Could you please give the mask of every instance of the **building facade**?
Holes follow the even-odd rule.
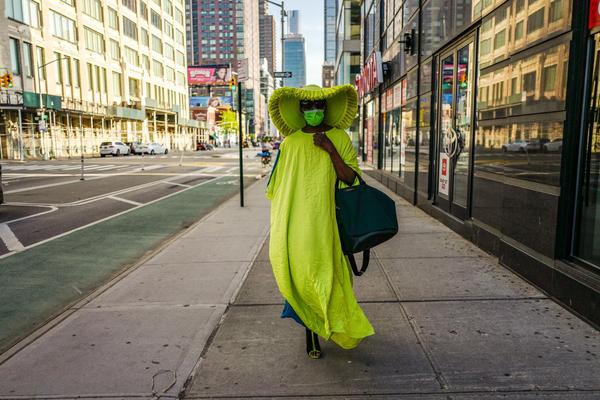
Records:
[[[260,35],[260,59],[266,58],[269,72],[272,76],[275,70],[276,56],[276,35],[275,20],[274,16],[268,14],[268,3],[264,0],[259,0],[259,13]]]
[[[498,258],[500,262],[540,288],[552,297],[596,325],[600,324],[600,240],[599,143],[596,96],[600,74],[598,59],[600,40],[595,26],[588,27],[589,13],[597,13],[588,0],[575,4],[571,0],[421,1],[367,1],[362,1],[362,70],[356,81],[361,99],[360,153],[366,163],[375,168],[372,174],[386,185]]]
[[[335,67],[333,63],[329,63],[325,62],[322,66],[322,87],[333,87],[335,84]]]
[[[300,11],[298,10],[289,10],[287,11],[288,21],[288,34],[300,34]]]
[[[284,59],[283,70],[292,72],[292,77],[288,79],[285,79],[285,85],[287,86],[300,88],[306,85],[306,67],[305,44],[305,40],[303,36],[299,34],[286,34],[284,42]]]
[[[244,92],[242,98],[243,106],[249,125],[249,133],[253,134],[264,129],[264,119],[261,111],[266,107],[260,96],[260,30],[259,5],[258,0],[188,0],[188,28],[187,49],[190,65],[196,66],[230,64],[237,73],[238,61],[246,60],[248,67],[248,80],[243,83]],[[200,87],[190,88],[194,96],[232,96],[227,84],[221,87]]]
[[[335,63],[336,57],[336,25],[338,6],[338,0],[324,0],[324,59],[325,63]]]
[[[13,75],[13,86],[2,90],[0,97],[0,157],[11,159],[68,157],[80,154],[98,154],[100,142],[111,140],[126,141],[156,141],[174,149],[192,149],[201,134],[201,124],[188,119],[188,99],[186,77],[185,34],[183,0],[150,1],[146,2],[107,0],[69,0],[61,1],[7,0],[3,3],[1,33],[5,40],[0,45],[0,59]]]
[[[353,83],[356,75],[360,70],[360,46],[361,12],[360,1],[356,0],[345,0],[339,2],[336,17],[335,29],[336,45],[335,47],[336,51],[334,60],[335,68],[336,84],[340,85],[342,84]]]

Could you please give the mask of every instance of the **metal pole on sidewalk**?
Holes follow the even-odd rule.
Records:
[[[24,150],[23,141],[24,141],[23,137],[22,122],[23,124],[22,117],[22,113],[21,109],[18,109],[18,117],[19,121],[18,125],[19,139],[19,145],[20,161],[24,161]]]
[[[243,150],[242,113],[242,83],[238,81],[238,88],[237,86],[238,94],[238,121],[239,137],[238,141],[239,151],[239,168],[240,190],[240,206],[244,208],[244,191],[243,168]]]
[[[81,175],[80,179],[81,181],[85,180],[84,177],[84,164],[83,145],[83,128],[82,117],[80,113],[80,145],[81,165]]]

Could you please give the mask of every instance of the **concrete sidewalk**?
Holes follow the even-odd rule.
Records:
[[[75,306],[71,314],[39,338],[20,350],[0,366],[0,398],[152,398],[165,392],[161,398],[176,398],[200,357],[206,343],[241,284],[268,233],[269,219],[269,204],[264,200],[264,179],[246,190],[246,207],[240,209],[238,196],[232,198],[164,248],[153,257],[120,280],[110,283],[99,296]]]
[[[309,360],[304,351],[304,333],[292,321],[278,318],[283,304],[271,273],[266,242],[269,222],[269,203],[264,197],[265,179],[246,190],[246,208],[239,208],[239,197],[232,198],[127,276],[111,284],[100,295],[75,307],[70,315],[0,366],[0,399],[50,398],[57,399],[92,398],[100,399],[203,398],[285,398],[303,396],[315,398],[448,399],[519,399],[588,400],[600,398],[600,334],[499,265],[497,261],[395,195],[401,231],[395,238],[376,249],[368,273],[355,280],[356,293],[377,332],[354,351],[343,351],[331,343],[322,343],[325,356],[320,360]]]
[[[362,277],[354,278],[358,298],[376,330],[376,335],[366,340],[354,351],[345,351],[330,343],[322,343],[325,357],[317,361],[306,357],[304,331],[291,321],[279,319],[282,303],[270,269],[267,243],[262,249],[233,305],[229,309],[200,362],[185,393],[185,398],[288,398],[299,397],[338,399],[468,399],[475,400],[520,399],[587,400],[600,399],[600,334],[515,275],[498,265],[497,261],[423,212],[397,197],[369,178],[369,183],[387,192],[397,201],[400,233],[390,241],[376,248],[368,272]]]

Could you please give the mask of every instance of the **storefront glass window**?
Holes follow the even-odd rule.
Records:
[[[431,103],[432,96],[430,92],[420,96],[419,115],[419,148],[418,161],[419,165],[418,169],[419,173],[418,186],[419,191],[428,194],[428,175],[429,169],[431,137],[431,129],[430,125],[432,104]]]
[[[596,118],[590,118],[585,145],[586,151],[581,180],[582,184],[579,193],[579,201],[577,239],[575,254],[579,257],[595,265],[600,267],[600,121]],[[600,35],[595,35],[595,47],[594,74],[591,86],[590,106],[588,115],[595,116],[600,112]]]
[[[416,160],[417,112],[417,99],[413,98],[406,103],[402,110],[401,132],[402,132],[400,147],[400,161],[401,177],[404,183],[410,188],[414,188]]]

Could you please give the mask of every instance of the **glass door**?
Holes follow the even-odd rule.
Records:
[[[437,179],[436,202],[440,208],[462,219],[466,219],[468,215],[470,192],[471,170],[471,145],[473,132],[474,76],[475,65],[474,54],[474,39],[471,37],[439,57],[438,80],[438,104],[436,137],[437,149]]]

